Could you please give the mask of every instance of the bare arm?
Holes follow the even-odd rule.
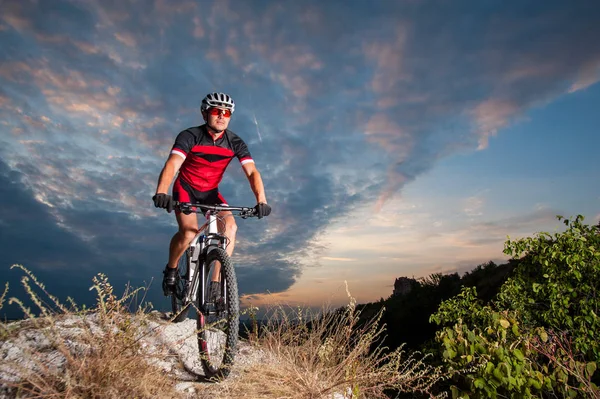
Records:
[[[170,186],[176,174],[180,168],[184,161],[184,159],[180,156],[175,154],[171,154],[167,160],[160,174],[157,186],[156,193],[163,193],[167,194]]]
[[[250,162],[242,165],[242,169],[243,169],[247,177],[250,184],[251,188],[255,195],[258,203],[267,203],[263,182],[261,176],[254,163]]]

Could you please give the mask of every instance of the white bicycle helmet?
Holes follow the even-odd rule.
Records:
[[[235,104],[232,98],[228,95],[224,93],[220,93],[214,92],[215,93],[210,93],[206,95],[206,96],[202,101],[201,107],[201,111],[205,111],[211,107],[219,107],[229,109],[233,113],[235,109]]]

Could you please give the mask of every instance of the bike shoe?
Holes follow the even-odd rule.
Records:
[[[164,276],[162,286],[165,297],[171,295],[176,283],[177,272],[177,268],[170,268],[167,266],[163,272]]]

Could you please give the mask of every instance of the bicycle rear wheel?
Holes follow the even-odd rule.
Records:
[[[206,266],[206,285],[202,291],[204,299],[204,306],[199,302],[198,327],[198,341],[202,366],[207,378],[215,377],[224,379],[229,373],[235,357],[235,352],[238,340],[239,322],[239,304],[237,282],[232,264],[225,250],[218,248],[209,252],[205,261]],[[217,261],[221,263],[220,274],[220,295],[214,299],[210,297],[210,283]]]
[[[191,302],[185,300],[190,285],[189,272],[190,249],[188,248],[181,257],[178,263],[178,272],[176,278],[176,283],[171,294],[171,300],[173,319],[172,321],[176,323],[186,320]]]

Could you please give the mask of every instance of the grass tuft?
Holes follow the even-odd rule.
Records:
[[[185,396],[175,390],[176,381],[155,365],[166,353],[149,353],[152,349],[142,346],[140,340],[150,331],[141,329],[151,321],[146,306],[139,306],[132,312],[130,306],[142,289],[132,290],[128,287],[119,299],[104,274],[94,277],[91,290],[96,292],[97,300],[94,309],[79,308],[70,297],[66,306],[48,292],[29,270],[20,265],[14,265],[24,272],[22,283],[37,311],[37,315],[21,301],[15,298],[8,300],[20,307],[28,318],[9,330],[2,324],[2,348],[12,345],[0,368],[0,396],[4,393],[10,397],[39,398],[176,398]],[[382,323],[383,309],[371,320],[365,321],[346,287],[349,305],[336,310],[324,309],[316,314],[301,308],[273,307],[269,312],[268,322],[261,326],[254,322],[248,343],[252,349],[236,357],[237,372],[224,381],[193,386],[197,398],[286,398],[290,399],[353,398],[387,398],[386,393],[395,392],[434,397],[433,386],[446,377],[441,368],[426,364],[426,357],[418,352],[408,353],[401,347],[393,351],[381,345],[386,330]],[[0,298],[0,308],[4,305],[8,284]],[[251,308],[249,314],[255,322],[257,308]],[[28,345],[35,332],[35,346]]]
[[[43,334],[43,339],[37,338],[35,347],[24,345],[14,348],[18,355],[9,357],[0,368],[3,377],[0,381],[4,389],[11,397],[38,398],[172,398],[179,397],[174,390],[174,381],[164,376],[162,371],[145,360],[147,356],[140,344],[140,333],[138,326],[147,316],[142,308],[132,314],[126,311],[128,301],[141,290],[126,292],[121,298],[117,298],[105,275],[99,274],[95,277],[91,289],[97,291],[97,306],[93,309],[80,308],[69,298],[70,308],[66,307],[55,297],[49,294],[44,287],[27,268],[21,265],[13,265],[25,273],[21,281],[27,293],[39,311],[39,316],[14,297],[8,302],[17,304],[27,317],[26,321],[28,325]]]
[[[348,293],[349,305],[336,311],[324,310],[317,315],[302,309],[289,309],[279,306],[269,310],[268,321],[257,335],[251,335],[251,344],[267,353],[267,360],[246,369],[235,382],[222,384],[216,392],[207,392],[206,397],[213,395],[220,398],[327,398],[337,397],[352,398],[387,398],[386,391],[417,393],[434,398],[433,385],[445,378],[441,368],[428,365],[424,361],[426,357],[418,353],[407,354],[402,348],[392,351],[380,345],[385,329],[381,322],[383,310],[368,322],[362,322],[353,297]]]

